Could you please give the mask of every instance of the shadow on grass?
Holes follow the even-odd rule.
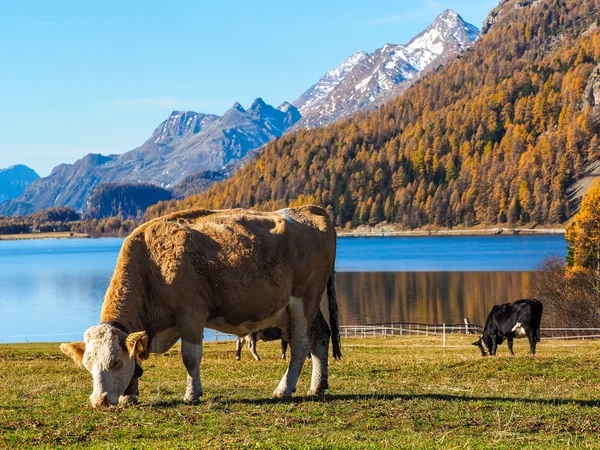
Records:
[[[501,402],[558,406],[563,405],[576,405],[582,407],[600,407],[600,400],[554,399],[537,399],[513,397],[491,396],[471,396],[440,394],[377,394],[373,395],[367,394],[334,394],[321,397],[315,396],[299,396],[286,399],[267,398],[257,399],[231,399],[223,400],[221,397],[209,398],[200,401],[205,401],[218,404],[223,402],[255,405],[296,404],[309,402],[365,401],[366,400],[389,401],[402,400],[406,401],[417,400],[437,400],[451,402]],[[186,404],[181,400],[173,400],[154,403],[146,405],[155,408],[172,408],[181,406]]]

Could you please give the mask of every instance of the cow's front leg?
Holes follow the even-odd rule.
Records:
[[[202,390],[200,376],[200,363],[202,356],[202,341],[195,343],[182,340],[182,353],[183,361],[188,373],[186,385],[186,392],[183,400],[187,403],[193,403],[197,402],[202,394]]]
[[[290,363],[286,372],[273,394],[273,397],[280,398],[290,397],[296,389],[296,385],[303,365],[308,353],[308,345],[307,324],[302,299],[294,297],[292,297],[288,306],[288,311],[290,322],[290,327],[291,335],[290,340],[291,352]]]
[[[497,335],[492,335],[491,338],[492,344],[492,348],[488,350],[490,350],[490,355],[492,356],[496,356],[496,353],[498,345],[498,340]]]
[[[138,387],[138,382],[139,378],[133,377],[130,382],[123,395],[119,399],[119,404],[136,404],[138,401],[139,390]]]

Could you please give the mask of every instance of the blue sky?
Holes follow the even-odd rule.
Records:
[[[449,7],[478,27],[499,0],[342,1],[306,1],[293,3],[276,1],[162,2],[106,1],[102,2],[24,1],[0,3],[0,134],[0,168],[19,163],[29,165],[44,177],[59,163],[71,163],[88,153],[122,153],[143,143],[172,110],[190,110],[221,114],[237,101],[247,108],[256,96],[276,106],[285,100],[293,101],[327,71],[358,50],[372,51],[386,43],[405,43],[431,23],[439,13]]]

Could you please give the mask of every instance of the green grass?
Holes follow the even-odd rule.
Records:
[[[164,355],[151,355],[140,382],[140,405],[96,411],[90,407],[91,376],[61,355],[56,344],[0,345],[0,448],[32,448],[65,446],[111,448],[501,448],[600,448],[600,342],[540,342],[538,356],[528,357],[526,341],[515,343],[516,357],[509,357],[506,346],[501,347],[497,358],[482,358],[471,344],[473,336],[448,337],[449,348],[440,348],[440,338],[344,339],[344,360],[330,364],[330,391],[324,400],[305,397],[310,378],[310,363],[306,364],[299,383],[297,397],[290,401],[271,400],[271,395],[285,369],[285,363],[277,359],[279,343],[258,344],[263,361],[255,362],[246,348],[241,362],[234,361],[234,342],[206,344],[202,372],[205,395],[199,405],[186,405],[181,402],[186,374],[177,348]]]

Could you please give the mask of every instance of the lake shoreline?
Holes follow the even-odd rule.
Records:
[[[447,229],[396,231],[374,228],[369,231],[362,229],[351,231],[340,231],[337,233],[338,237],[418,237],[441,236],[468,236],[472,237],[483,236],[535,236],[564,235],[566,230],[562,228],[503,228],[469,229]],[[62,232],[48,232],[46,233],[34,233],[12,234],[0,235],[0,241],[31,240],[54,239],[89,239],[93,237],[84,233]],[[113,238],[116,236],[99,236],[93,238]]]
[[[45,233],[32,233],[14,234],[10,234],[0,235],[0,240],[12,241],[19,240],[31,240],[54,239],[78,239],[91,238],[88,234],[83,233],[67,232],[47,232]]]
[[[482,236],[535,236],[564,235],[566,231],[564,228],[533,229],[527,228],[500,228],[478,229],[449,229],[427,230],[394,231],[382,230],[378,230],[374,228],[370,231],[365,230],[344,232],[338,232],[338,237],[416,237],[439,236],[469,236],[473,237]]]

